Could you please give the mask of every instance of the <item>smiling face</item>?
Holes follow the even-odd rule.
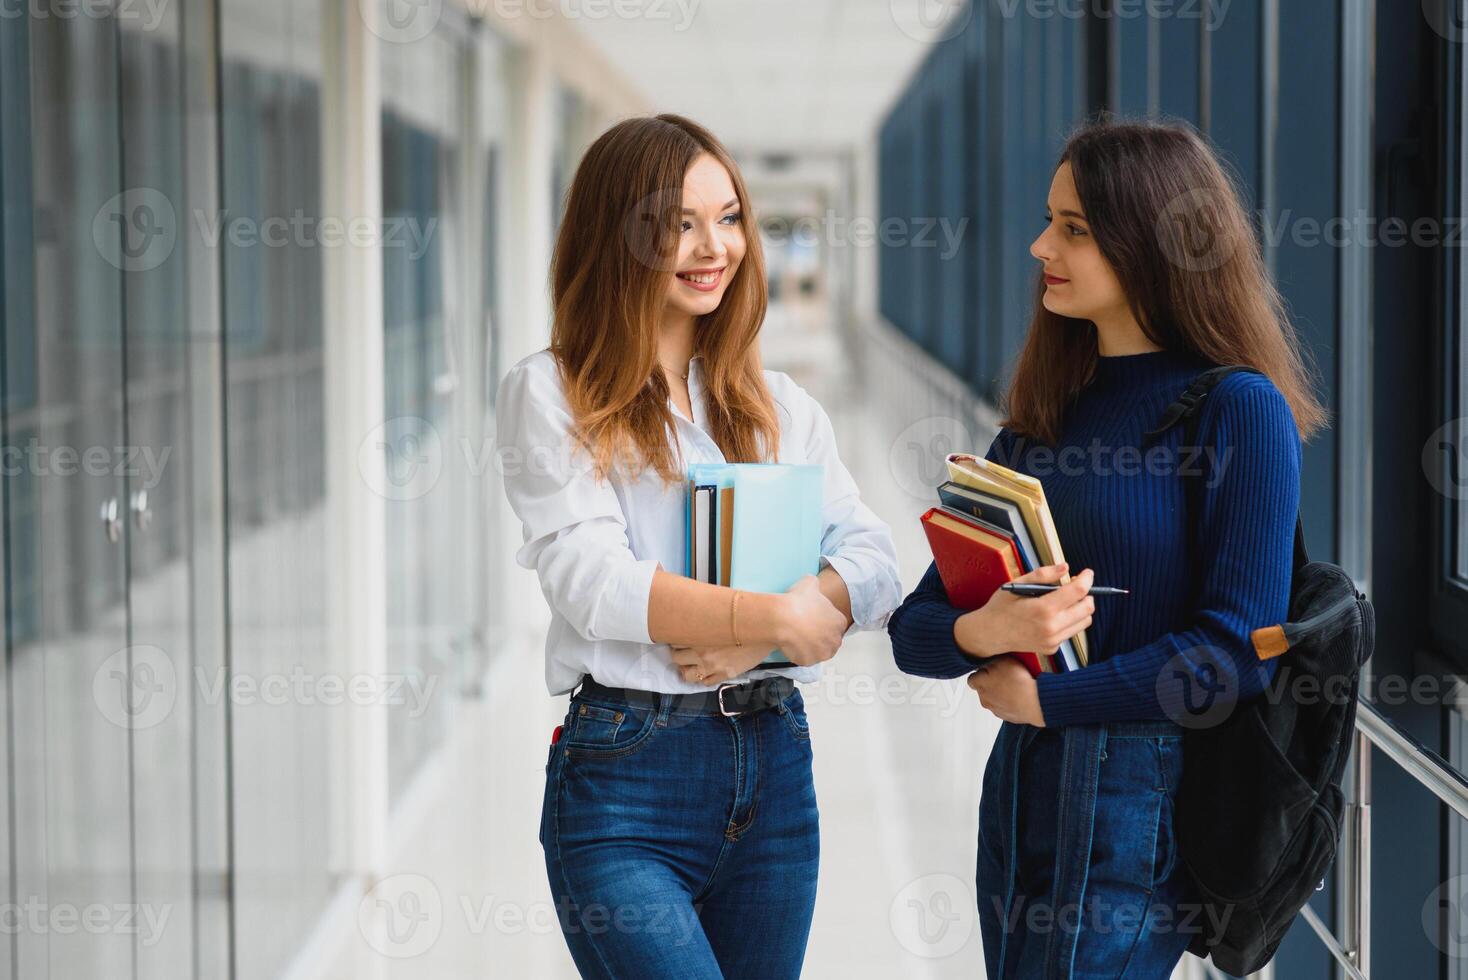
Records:
[[[717,309],[746,252],[744,217],[731,177],[723,165],[712,155],[706,153],[698,156],[690,166],[684,180],[677,258],[668,286],[667,307],[669,313],[680,313],[696,317],[707,315]]]
[[[1046,309],[1061,316],[1094,321],[1104,321],[1129,314],[1130,310],[1125,293],[1112,268],[1101,253],[1082,208],[1069,162],[1060,164],[1053,178],[1046,206],[1046,227],[1030,248],[1031,254],[1042,263],[1047,285],[1042,300]]]

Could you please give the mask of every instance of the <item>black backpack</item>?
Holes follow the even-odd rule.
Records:
[[[1185,728],[1183,776],[1174,817],[1178,850],[1202,906],[1188,950],[1232,975],[1247,975],[1267,964],[1311,895],[1321,888],[1338,849],[1345,809],[1341,781],[1353,741],[1361,668],[1374,650],[1374,609],[1342,567],[1308,558],[1302,524],[1297,514],[1289,622],[1253,630],[1252,639],[1260,660],[1285,653],[1274,681],[1261,696],[1233,706],[1222,723]],[[1203,371],[1165,412],[1158,427],[1145,434],[1142,448],[1180,421],[1185,422],[1185,446],[1197,446],[1198,410],[1215,384],[1233,371],[1257,369],[1245,366],[1222,366]],[[1188,478],[1187,489],[1201,480]]]

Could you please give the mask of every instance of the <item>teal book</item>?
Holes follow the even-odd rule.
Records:
[[[825,472],[820,465],[739,463],[735,464],[695,464],[688,469],[689,487],[713,485],[723,490],[732,489],[732,508],[720,504],[715,515],[722,533],[712,536],[719,542],[729,542],[730,555],[715,554],[710,558],[714,568],[728,567],[728,582],[720,575],[719,584],[756,592],[784,593],[803,576],[819,574],[823,531],[821,512]],[[790,661],[777,648],[761,664],[767,666],[790,665]],[[687,524],[687,540],[690,557],[695,530],[691,507]],[[717,496],[726,501],[730,495],[721,493]]]

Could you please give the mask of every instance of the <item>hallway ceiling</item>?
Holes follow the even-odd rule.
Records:
[[[842,152],[868,138],[904,82],[936,40],[956,32],[968,9],[953,0],[608,0],[603,17],[580,17],[577,27],[649,96],[654,111],[681,112],[708,126],[735,152]],[[616,17],[617,9],[641,12],[637,17]]]

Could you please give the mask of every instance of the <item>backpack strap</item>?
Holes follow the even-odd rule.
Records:
[[[1224,377],[1241,370],[1262,374],[1258,369],[1245,365],[1221,365],[1203,371],[1188,386],[1179,398],[1167,407],[1157,426],[1142,435],[1143,450],[1179,422],[1184,423],[1184,446],[1198,446],[1198,427],[1200,423],[1201,405],[1211,391]],[[1298,509],[1295,528],[1293,567],[1296,572],[1309,562],[1301,517]],[[1196,522],[1189,520],[1190,546],[1193,539]],[[1199,514],[1201,509],[1193,506],[1188,513]],[[1198,480],[1188,480],[1187,485],[1196,484]]]

